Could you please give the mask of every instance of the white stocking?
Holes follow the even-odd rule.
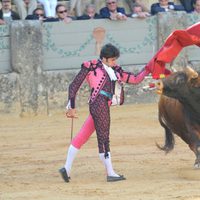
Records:
[[[105,158],[105,153],[100,153],[99,156],[105,167],[107,172],[107,175],[110,176],[118,177],[120,176],[116,173],[115,172],[113,169],[112,165],[111,156],[110,152],[108,152],[108,157]]]
[[[65,164],[65,168],[67,172],[68,176],[69,176],[72,166],[72,165],[77,153],[78,153],[79,149],[76,148],[72,145],[70,145],[68,150],[67,159]]]

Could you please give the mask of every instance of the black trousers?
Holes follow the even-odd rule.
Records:
[[[110,151],[110,147],[109,142],[110,142],[109,138],[110,130],[110,107],[108,103],[108,99],[106,96],[99,94],[98,96],[92,104],[90,104],[90,112],[94,121],[95,129],[96,129],[97,139],[98,143],[99,153],[105,153],[105,155]]]

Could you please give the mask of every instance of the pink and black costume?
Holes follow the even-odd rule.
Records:
[[[76,136],[72,139],[72,145],[78,149],[80,149],[83,144],[88,140],[92,133],[96,130],[98,143],[99,153],[105,153],[105,158],[110,149],[109,143],[110,121],[110,111],[109,106],[111,105],[111,101],[113,93],[114,93],[115,81],[111,81],[111,80],[106,71],[101,60],[93,60],[88,62],[84,62],[81,67],[81,69],[69,87],[69,103],[71,108],[75,108],[75,97],[78,90],[85,79],[86,79],[91,89],[91,93],[89,101],[89,106],[90,114],[81,129]],[[129,72],[125,72],[120,66],[111,67],[114,71],[118,81],[132,84],[136,84],[140,83],[149,72],[145,67],[139,74],[135,75]]]

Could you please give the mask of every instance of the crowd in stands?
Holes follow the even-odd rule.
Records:
[[[174,2],[167,0],[158,0],[150,6],[150,9],[148,9],[143,0],[125,0],[130,9],[128,14],[124,7],[119,7],[118,0],[93,0],[90,4],[85,5],[82,0],[70,0],[69,2],[70,8],[61,2],[57,0],[1,0],[0,19],[0,25],[9,23],[13,20],[38,20],[46,22],[62,21],[65,23],[69,23],[73,20],[83,20],[96,19],[107,18],[111,20],[127,20],[127,18],[145,18],[150,16],[155,15],[160,12],[179,11],[184,11],[188,13],[195,13],[200,14],[200,0],[180,0],[180,4],[175,4]],[[98,4],[102,1],[106,4],[102,8],[98,9]],[[83,14],[81,11],[81,7],[85,6],[85,12]],[[12,10],[12,4],[16,5],[16,10]],[[76,15],[71,14],[76,12]]]

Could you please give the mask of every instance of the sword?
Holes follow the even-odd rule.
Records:
[[[71,121],[71,138],[70,138],[72,142],[73,134],[73,120],[74,118],[72,116]]]

